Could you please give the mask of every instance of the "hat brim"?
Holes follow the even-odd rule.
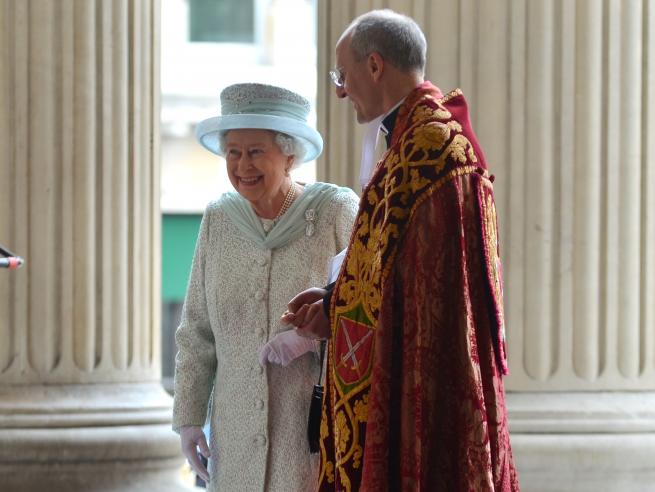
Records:
[[[321,154],[323,147],[323,140],[319,132],[304,123],[294,119],[273,115],[245,114],[233,114],[222,116],[214,117],[201,121],[196,127],[196,136],[200,144],[212,153],[219,155],[219,135],[229,130],[244,129],[261,129],[279,132],[292,136],[304,147],[305,153],[301,162],[313,161]]]

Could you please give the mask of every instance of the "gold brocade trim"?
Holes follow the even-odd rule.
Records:
[[[352,397],[357,394],[363,392],[371,383],[367,380],[366,380],[349,389],[347,393],[344,392],[341,387],[338,387],[339,394],[339,398],[335,405],[335,412],[342,403],[342,398],[346,396],[346,394]]]
[[[341,457],[337,461],[337,466],[347,462],[353,457],[353,468],[357,469],[360,466],[363,453],[359,438],[360,431],[359,424],[366,422],[368,410],[367,408],[368,394],[364,394],[361,399],[351,398],[355,405],[350,405],[347,400],[341,400],[339,407],[344,407],[339,410],[335,409],[334,413],[335,419],[334,423],[335,431],[335,445],[337,446],[336,455]],[[352,432],[352,440],[350,435]]]
[[[486,224],[487,238],[490,249],[492,272],[493,282],[497,295],[500,294],[500,279],[498,273],[497,264],[499,260],[498,252],[496,246],[498,243],[496,226],[497,222],[495,205],[492,197],[489,193],[486,197],[485,217],[484,218]]]
[[[497,213],[494,199],[492,194],[493,188],[490,179],[483,179],[481,183],[483,188],[487,190],[480,199],[482,211],[482,219],[484,223],[483,229],[486,241],[487,259],[487,268],[489,272],[491,287],[498,306],[496,312],[500,329],[499,337],[501,342],[505,340],[505,334],[503,304],[503,294],[501,273],[501,263],[499,250],[498,246],[499,242],[497,220]]]
[[[409,209],[402,206],[418,195],[421,204],[423,194],[431,194],[450,178],[483,169],[475,165],[461,166],[466,162],[478,162],[468,138],[461,134],[456,134],[444,148],[414,150],[417,139],[401,142],[400,151],[389,155],[385,163],[388,169],[387,174],[394,177],[382,183],[383,189],[372,187],[368,189],[365,197],[369,205],[368,210],[362,210],[358,219],[345,266],[344,276],[338,286],[339,306],[335,306],[335,319],[361,304],[362,309],[375,327],[381,300],[381,284],[390,272],[395,249],[394,241],[400,236],[402,224],[409,220],[415,211],[417,202]],[[442,173],[449,160],[455,161],[460,165],[436,180],[422,176],[420,167],[431,167],[437,175]],[[403,155],[411,154],[415,160],[410,161],[399,158]],[[435,161],[430,154],[440,150],[440,157]],[[399,202],[397,206],[391,205],[394,201]],[[447,137],[451,138],[450,130]]]
[[[471,165],[455,169],[449,172],[436,182],[434,186],[426,190],[425,194],[418,198],[415,205],[412,209],[412,212],[417,208],[437,190],[446,182],[454,178],[477,172],[481,169],[477,166]]]
[[[326,410],[327,406],[324,404],[322,407],[322,412],[320,428],[320,437],[319,441],[320,451],[320,459],[321,461],[319,469],[320,470],[318,483],[322,483],[325,476],[327,483],[333,484],[335,479],[334,470],[334,465],[333,461],[327,459],[328,454],[325,445],[326,441],[329,437],[329,431],[327,414]]]
[[[346,393],[337,383],[331,387],[339,393],[334,406],[334,440],[336,448],[334,455],[340,457],[336,461],[336,467],[341,471],[341,466],[353,458],[352,467],[357,470],[361,464],[363,450],[359,442],[360,422],[366,422],[368,418],[368,392],[364,392],[370,388],[370,379],[365,379],[354,388],[350,388]],[[433,195],[437,190],[447,182],[458,177],[482,171],[481,167],[474,165],[470,165],[456,168],[446,173],[431,186],[426,188],[416,200],[408,214],[408,221],[413,216],[417,208]],[[397,249],[388,257],[388,263],[382,271],[381,276],[382,282],[390,273]],[[335,465],[331,462],[324,462],[323,467],[329,474]],[[333,381],[337,376],[333,374]]]
[[[342,468],[338,468],[341,482],[342,490],[345,492],[351,492],[352,490],[352,485],[349,478],[347,472]]]
[[[460,88],[456,88],[445,95],[441,98],[441,102],[444,104],[446,103],[455,97],[459,96],[463,96],[463,92]]]

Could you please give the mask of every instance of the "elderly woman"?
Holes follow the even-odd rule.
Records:
[[[290,329],[278,323],[289,299],[300,290],[326,281],[329,259],[347,246],[359,199],[351,190],[324,183],[302,184],[294,182],[288,172],[299,163],[317,158],[323,146],[321,135],[306,124],[310,105],[304,98],[286,89],[260,84],[236,84],[221,92],[222,115],[199,123],[196,136],[206,149],[225,157],[228,176],[236,192],[227,193],[208,205],[202,220],[180,326],[176,334],[177,347],[173,427],[181,436],[183,451],[198,473],[209,480],[209,490],[237,490],[300,491],[316,486],[314,455],[310,455],[307,437],[307,424],[311,391],[319,375],[319,362],[313,342],[295,335],[279,337],[284,347],[274,347],[277,334]],[[211,407],[209,449],[201,431]],[[268,347],[263,358],[288,365],[259,364],[261,346]],[[203,455],[210,454],[209,473],[198,460],[198,447]]]

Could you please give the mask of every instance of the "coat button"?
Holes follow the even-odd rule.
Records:
[[[254,438],[255,445],[264,446],[266,442],[266,438],[265,436],[261,434],[257,434]]]
[[[267,258],[262,257],[258,259],[257,262],[260,266],[266,266],[268,262]]]
[[[255,294],[255,296],[256,300],[260,301],[263,300],[264,296],[264,293],[261,291],[257,291]]]
[[[256,403],[256,408],[260,410],[262,410],[264,408],[264,404],[263,400],[257,400]]]

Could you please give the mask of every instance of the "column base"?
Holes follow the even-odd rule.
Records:
[[[183,482],[181,472],[183,461],[180,451],[178,436],[170,430],[171,400],[158,383],[132,384],[63,385],[57,386],[0,386],[0,482],[5,490],[16,492],[48,491],[53,492],[97,491],[108,492],[146,492],[155,491],[168,492],[190,490]]]
[[[600,491],[642,492],[653,491],[655,476],[655,392],[631,392],[627,393],[507,393],[507,402],[513,452],[523,492]]]

